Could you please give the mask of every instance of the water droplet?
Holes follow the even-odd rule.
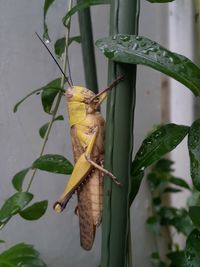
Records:
[[[130,36],[120,36],[120,40],[123,41],[127,42],[128,41],[130,40]]]
[[[136,40],[141,41],[142,39],[142,37],[140,36],[136,36],[135,40],[136,38]]]
[[[132,49],[135,50],[138,48],[138,44],[136,43],[135,42]]]
[[[51,41],[47,38],[44,38],[44,42],[47,44],[51,43],[49,42]]]

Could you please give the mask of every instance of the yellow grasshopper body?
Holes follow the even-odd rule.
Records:
[[[118,185],[119,183],[113,174],[103,168],[104,154],[105,122],[99,110],[100,105],[107,95],[107,91],[114,87],[122,78],[121,76],[120,78],[113,82],[108,88],[96,95],[91,91],[84,87],[74,86],[70,87],[66,90],[67,106],[69,117],[75,164],[72,174],[63,192],[57,202],[54,204],[54,208],[57,212],[61,212],[66,206],[69,200],[74,193],[77,192],[78,204],[76,212],[79,217],[80,229],[80,242],[82,247],[86,250],[91,250],[94,240],[96,228],[101,222],[102,212],[103,184],[103,177],[104,173],[108,174]]]

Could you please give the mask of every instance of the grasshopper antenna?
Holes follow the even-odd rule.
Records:
[[[54,56],[48,47],[36,31],[35,33],[38,38],[42,43],[45,47],[51,56],[58,67],[65,78],[70,87],[72,87],[71,83],[70,82],[68,77],[67,77],[62,69]]]

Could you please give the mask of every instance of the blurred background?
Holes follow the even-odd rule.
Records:
[[[13,113],[13,105],[31,91],[41,87],[50,81],[60,76],[59,70],[35,35],[35,30],[42,36],[43,26],[43,1],[8,0],[0,2],[0,150],[0,166],[1,174],[0,199],[1,203],[14,192],[11,183],[11,179],[16,172],[29,166],[38,155],[40,146],[42,141],[38,133],[38,128],[49,120],[48,115],[43,112],[39,96],[34,95],[21,105],[17,113]],[[76,205],[76,195],[72,198],[66,210],[60,215],[53,211],[52,206],[65,186],[67,176],[38,171],[31,189],[38,201],[45,199],[49,199],[49,206],[45,215],[39,221],[27,222],[16,216],[1,232],[0,239],[5,239],[7,243],[1,244],[0,249],[4,250],[14,244],[22,242],[34,244],[49,267],[73,266],[94,267],[100,264],[100,245],[101,233],[98,229],[94,247],[91,252],[84,252],[79,245],[79,233],[78,220],[74,213],[74,209]],[[191,92],[179,83],[155,71],[139,65],[138,69],[137,92],[137,100],[135,120],[135,142],[134,152],[138,149],[143,139],[154,125],[169,121],[180,124],[190,125],[194,119],[198,105],[194,100]],[[175,52],[183,54],[197,63],[194,1],[178,0],[169,4],[151,4],[143,0],[141,0],[141,8],[139,34],[150,38]],[[155,240],[152,235],[147,229],[145,221],[149,214],[149,190],[144,181],[132,208],[133,258],[135,266],[141,266],[150,267],[149,256],[155,249]],[[64,122],[59,121],[54,124],[45,153],[62,154],[73,162],[68,120],[64,98],[59,111],[65,118]],[[52,42],[52,48],[55,41],[64,35],[64,29],[61,20],[67,9],[66,0],[55,1],[49,11],[47,21]],[[109,25],[109,7],[105,6],[91,7],[93,26],[94,40],[108,35]],[[85,84],[80,44],[74,43],[70,46],[69,59],[73,81],[77,86]],[[186,146],[184,142],[172,153],[171,158],[176,161],[175,168],[177,176],[183,177],[190,182],[189,171],[189,161],[186,150]],[[96,54],[99,88],[104,88],[107,84],[107,62],[101,53],[95,48]],[[170,200],[173,204],[180,207],[185,205],[187,195],[184,191]],[[79,35],[79,30],[77,16],[72,17],[72,35]],[[105,104],[103,110],[105,116]],[[176,237],[181,241],[182,237]]]

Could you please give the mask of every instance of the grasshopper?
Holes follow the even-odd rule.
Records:
[[[78,205],[76,209],[76,213],[79,217],[80,229],[80,242],[82,247],[86,250],[91,250],[94,240],[96,227],[101,223],[102,211],[103,187],[103,175],[106,174],[110,176],[116,184],[121,185],[114,175],[107,170],[103,168],[104,152],[105,122],[99,110],[99,106],[107,96],[107,92],[113,88],[124,77],[119,77],[108,87],[96,95],[91,91],[86,88],[77,86],[69,87],[66,91],[67,106],[69,118],[75,163],[74,169],[70,178],[65,188],[58,201],[54,205],[55,212],[61,212],[66,206],[69,200],[74,193],[77,192],[78,201]]]
[[[75,165],[72,173],[62,194],[53,206],[55,211],[59,213],[63,211],[73,194],[77,192],[78,204],[75,213],[79,216],[80,234],[80,245],[86,250],[91,250],[95,237],[96,227],[101,223],[103,200],[103,178],[104,174],[110,176],[117,185],[121,185],[120,183],[114,175],[103,167],[104,159],[105,122],[99,110],[100,104],[106,99],[108,92],[118,84],[123,78],[122,76],[116,79],[110,86],[96,94],[95,94],[89,89],[79,86],[72,86],[49,49],[37,33],[36,33],[38,37],[49,52],[68,82],[69,86],[65,93],[71,131],[71,135],[74,157]]]

